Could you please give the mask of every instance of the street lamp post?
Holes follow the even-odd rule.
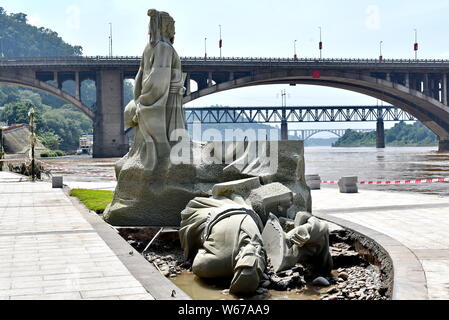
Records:
[[[418,42],[418,38],[417,29],[414,29],[415,33],[415,41],[414,46],[415,56],[415,60],[419,59],[418,58],[418,51],[419,47]]]
[[[113,55],[113,44],[112,27],[112,23],[109,23],[110,28],[109,45],[109,56],[112,57]]]
[[[320,61],[322,58],[323,42],[322,41],[322,28],[321,26],[319,27],[320,33],[320,40],[319,44],[320,56]]]
[[[220,50],[220,60],[222,57],[222,47],[223,43],[222,38],[222,26],[220,25],[219,24],[220,34],[219,46]]]
[[[35,146],[36,142],[35,127],[35,111],[33,106],[29,111],[28,115],[30,119],[30,129],[31,133],[30,136],[31,166],[31,171],[32,181],[35,182],[36,178],[35,157]]]
[[[294,60],[298,60],[297,51],[296,45],[297,41],[298,40],[294,40]]]
[[[288,140],[288,130],[287,113],[286,109],[287,103],[287,94],[286,90],[282,90],[281,92],[282,102],[282,110],[281,129],[281,140],[285,141]]]
[[[382,61],[383,60],[382,47],[383,41],[380,41],[379,45],[380,47],[380,53],[379,60]]]
[[[207,38],[206,36],[204,42],[205,40],[205,61],[207,58]]]

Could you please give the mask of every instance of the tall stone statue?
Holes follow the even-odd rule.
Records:
[[[154,170],[161,161],[169,158],[170,152],[170,138],[173,131],[177,129],[186,129],[182,104],[182,99],[185,92],[184,83],[185,79],[182,74],[180,58],[173,47],[175,32],[175,22],[169,14],[152,9],[147,12],[151,18],[150,25],[150,42],[145,49],[135,83],[134,98],[125,109],[125,126],[130,127],[137,127],[134,146],[128,155],[128,159],[139,158],[146,170]]]
[[[170,162],[171,148],[179,141],[170,141],[173,132],[178,129],[186,129],[182,102],[185,91],[184,85],[185,79],[181,69],[181,61],[173,46],[175,33],[175,20],[167,13],[152,9],[147,12],[150,19],[149,31],[150,41],[144,51],[135,84],[134,99],[125,107],[125,126],[136,128],[134,143],[128,154],[116,164],[116,175],[118,183],[112,204],[105,210],[104,219],[109,223],[116,226],[179,226],[180,212],[191,199],[205,194],[200,192],[194,192],[191,183],[195,174],[192,167],[173,166]]]

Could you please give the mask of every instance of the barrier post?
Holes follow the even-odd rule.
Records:
[[[35,182],[36,175],[35,172],[35,144],[36,140],[35,131],[35,121],[34,123],[35,112],[34,107],[32,107],[29,112],[30,122],[30,128],[31,132],[30,136],[31,152],[31,167],[32,181]]]

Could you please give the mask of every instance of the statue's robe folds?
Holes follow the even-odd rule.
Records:
[[[112,204],[105,210],[104,218],[106,222],[116,226],[178,226],[180,221],[179,214],[190,200],[203,194],[195,191],[189,183],[195,175],[192,168],[171,165],[170,160],[171,145],[170,138],[173,132],[178,129],[185,130],[185,122],[182,101],[185,90],[180,58],[171,44],[160,40],[155,45],[149,44],[146,48],[143,55],[140,69],[136,78],[135,99],[128,104],[125,110],[125,126],[130,127],[136,127],[134,143],[128,154],[116,163],[117,186]]]
[[[142,167],[148,170],[154,170],[158,162],[168,160],[170,152],[170,139],[173,132],[178,129],[186,129],[184,114],[182,107],[182,99],[185,91],[180,58],[170,43],[160,41],[154,46],[148,45],[143,55],[140,69],[136,81],[135,95],[137,99],[130,102],[125,110],[125,126],[130,127],[137,127],[134,144],[127,157],[128,161],[141,163]]]
[[[196,198],[190,202],[186,209],[181,213],[182,219],[180,233],[180,240],[186,258],[193,260],[192,270],[194,274],[201,278],[231,278],[230,293],[247,294],[253,293],[258,287],[266,267],[266,256],[261,238],[262,222],[259,216],[244,201],[240,196],[232,196],[231,199],[222,197],[214,198]]]

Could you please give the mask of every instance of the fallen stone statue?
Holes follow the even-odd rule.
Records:
[[[250,294],[256,291],[266,269],[269,258],[276,272],[292,267],[298,262],[310,264],[319,275],[328,275],[332,268],[332,260],[329,250],[328,228],[326,223],[304,212],[294,215],[295,228],[286,234],[280,224],[278,218],[290,220],[292,204],[292,192],[286,187],[278,183],[262,185],[257,177],[215,185],[213,189],[213,196],[209,198],[200,197],[192,200],[181,214],[180,240],[186,258],[193,261],[192,270],[195,275],[201,278],[231,278],[230,292],[234,294]]]
[[[229,198],[222,197],[214,198],[197,198],[191,201],[187,207],[182,213],[182,222],[180,232],[181,243],[186,257],[193,260],[192,270],[194,274],[201,278],[231,278],[230,293],[248,294],[253,293],[258,287],[266,267],[266,256],[263,247],[261,232],[263,228],[262,221],[258,215],[245,202],[241,196],[233,195]]]

